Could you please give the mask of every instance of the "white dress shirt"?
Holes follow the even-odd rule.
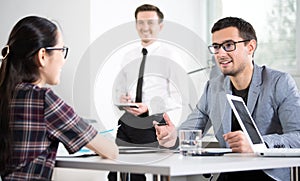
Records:
[[[188,101],[184,92],[188,90],[187,75],[180,65],[176,63],[176,59],[181,58],[180,55],[173,51],[161,42],[156,41],[147,47],[143,47],[140,45],[135,45],[133,49],[126,54],[123,61],[120,62],[121,68],[120,74],[117,78],[118,82],[116,88],[115,102],[119,101],[121,96],[127,94],[131,96],[133,102],[135,101],[136,93],[136,89],[140,65],[142,58],[142,48],[146,48],[148,52],[146,60],[143,80],[142,95],[142,102],[148,106],[149,111],[149,115],[160,113],[167,112],[171,119],[176,125],[180,120],[184,119],[183,108],[187,101]]]

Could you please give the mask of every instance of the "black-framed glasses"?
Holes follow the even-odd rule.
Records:
[[[249,39],[247,40],[236,41],[230,40],[226,41],[221,44],[213,43],[212,45],[208,46],[208,48],[211,54],[215,54],[219,53],[220,48],[222,47],[226,52],[230,52],[235,50],[236,48],[236,44],[239,43],[250,41]]]
[[[63,52],[63,56],[65,60],[67,57],[68,51],[68,47],[65,46],[61,48],[55,47],[45,47],[46,50],[51,50],[49,51],[56,50],[61,50]]]

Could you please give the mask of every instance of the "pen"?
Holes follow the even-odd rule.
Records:
[[[113,131],[115,129],[109,129],[111,130],[100,131],[99,134],[103,134],[108,133]]]
[[[160,123],[154,124],[158,126],[163,126],[168,125],[166,123],[162,122],[163,123]]]
[[[113,129],[106,130],[104,131],[100,131],[99,134],[104,134],[114,131],[114,127]],[[120,124],[115,128],[117,129],[122,125]]]
[[[126,102],[128,102],[126,103],[131,102],[130,99],[128,99],[129,94],[127,90],[125,94],[126,98]]]

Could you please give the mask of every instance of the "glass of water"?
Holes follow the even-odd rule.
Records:
[[[195,154],[201,154],[202,146],[202,131],[200,130],[179,130],[179,143],[180,153],[185,156],[187,156]]]

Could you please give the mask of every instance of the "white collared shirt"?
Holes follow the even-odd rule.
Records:
[[[144,78],[142,92],[142,102],[148,106],[150,116],[151,114],[167,112],[174,122],[178,122],[181,118],[182,107],[187,100],[183,96],[181,88],[187,88],[186,73],[177,63],[176,59],[180,58],[180,56],[174,52],[168,47],[160,42],[156,41],[147,47],[143,47],[140,45],[135,45],[133,49],[126,54],[124,60],[120,63],[121,67],[121,72],[118,77],[118,81],[116,91],[116,101],[119,100],[121,95],[125,95],[126,93],[131,96],[133,102],[135,101],[136,93],[136,89],[140,65],[143,56],[141,52],[142,48],[146,48],[148,52],[145,65]]]

